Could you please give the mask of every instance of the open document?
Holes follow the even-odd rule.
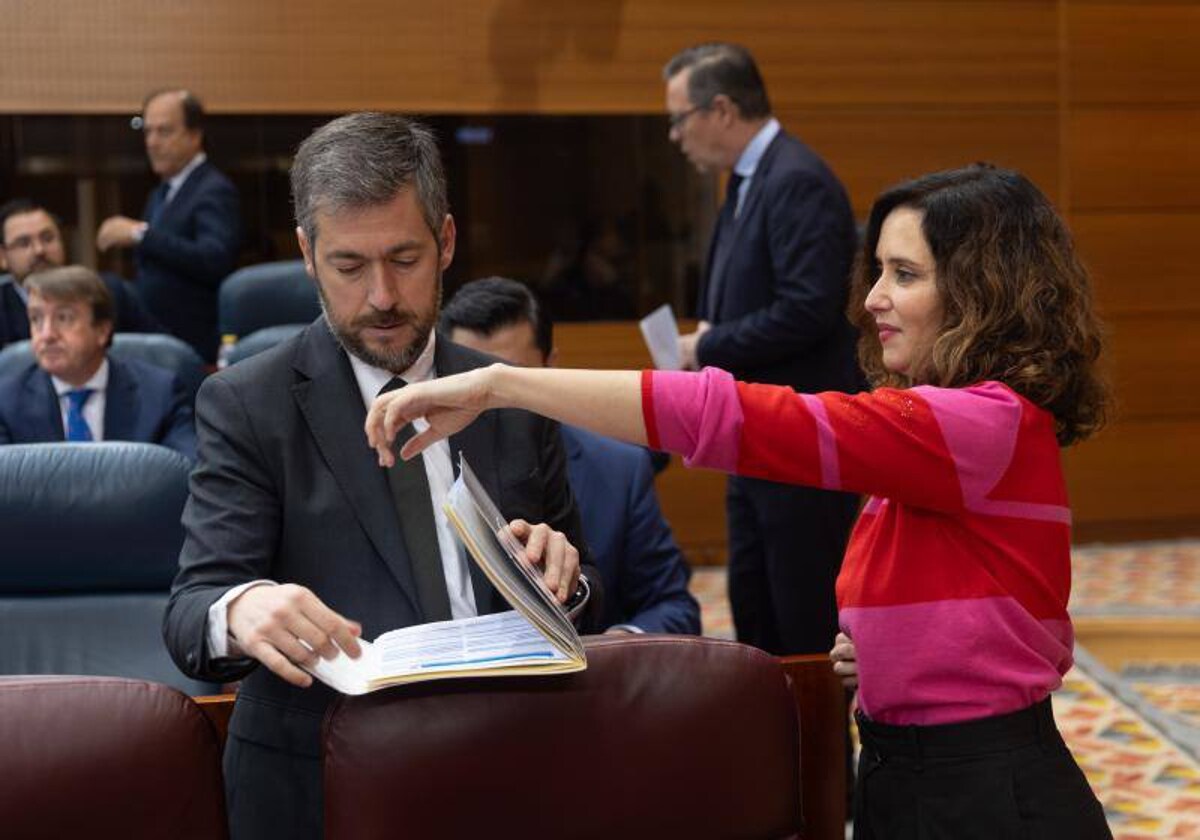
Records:
[[[497,614],[418,625],[384,633],[373,642],[361,641],[362,655],[355,660],[342,653],[332,660],[319,659],[309,672],[345,694],[361,694],[394,684],[455,677],[521,675],[575,672],[586,668],[586,658],[581,641],[564,610],[540,578],[542,574],[525,560],[524,549],[464,459],[460,458],[460,474],[449,491],[444,509],[471,557],[514,610]]]
[[[680,335],[675,317],[669,304],[664,304],[639,321],[639,326],[656,368],[663,370],[680,370],[682,365],[678,344]]]

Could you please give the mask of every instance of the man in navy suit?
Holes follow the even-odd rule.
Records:
[[[609,632],[700,633],[700,606],[686,588],[691,574],[660,510],[653,483],[654,470],[647,450],[566,425],[560,427],[568,458],[568,478],[583,520],[583,531],[593,562],[603,578],[605,597],[603,624]],[[554,355],[552,319],[526,286],[512,279],[493,277],[466,283],[446,305],[441,315],[439,327],[453,342],[497,357],[510,364],[533,367],[550,366]]]
[[[699,329],[679,339],[684,367],[719,366],[744,381],[785,385],[804,392],[859,390],[863,384],[855,360],[855,335],[844,314],[848,290],[848,274],[856,243],[856,225],[844,188],[823,161],[773,119],[765,87],[752,56],[743,47],[716,42],[686,49],[670,60],[664,71],[671,138],[699,170],[732,173],[710,246],[705,280],[698,296]],[[837,629],[834,584],[857,505],[857,497],[731,476],[727,492],[730,599],[738,638],[776,654],[823,653],[831,646]]]
[[[24,279],[36,271],[66,265],[67,256],[59,222],[48,210],[27,198],[16,198],[5,203],[0,209],[0,265],[10,273],[8,281],[0,281],[0,346],[30,338]],[[114,302],[115,330],[119,332],[163,332],[163,327],[146,310],[133,286],[116,275],[105,273],[100,276],[108,287]]]
[[[214,361],[217,347],[217,291],[224,278],[234,269],[240,244],[240,215],[238,195],[231,181],[208,162],[203,147],[203,107],[196,97],[184,89],[153,92],[144,103],[142,120],[146,150],[152,170],[162,181],[149,198],[141,221],[118,215],[104,221],[97,232],[97,246],[103,251],[116,247],[133,247],[136,267],[136,282],[149,309],[173,334],[191,344],[206,361]]]
[[[96,273],[79,265],[37,272],[26,279],[32,347],[36,362],[19,372],[0,379],[0,444],[64,441],[124,440],[159,444],[173,449],[193,460],[197,451],[190,400],[182,383],[168,371],[132,360],[123,362],[107,356],[113,325],[113,301],[108,289]]]

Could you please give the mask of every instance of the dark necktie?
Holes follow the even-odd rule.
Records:
[[[740,185],[744,179],[736,173],[731,173],[728,181],[725,200],[720,211],[714,235],[717,239],[713,251],[713,259],[709,268],[708,293],[706,303],[708,320],[715,320],[720,299],[725,264],[733,243],[733,232]]]
[[[89,442],[93,440],[93,436],[82,412],[83,407],[93,392],[93,389],[84,388],[67,391],[66,395],[68,399],[66,423],[66,440],[73,442]]]
[[[169,192],[169,183],[163,180],[155,189],[152,193],[147,208],[145,221],[152,226],[157,222],[167,202],[167,196]]]
[[[406,462],[399,458],[399,448],[416,433],[411,423],[399,430],[394,445],[397,456],[396,465],[385,471],[412,568],[424,622],[447,620],[452,617],[437,535],[432,502],[422,454]],[[407,383],[399,377],[394,377],[378,392],[382,394],[402,387]]]

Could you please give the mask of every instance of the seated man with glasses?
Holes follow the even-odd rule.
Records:
[[[49,210],[27,198],[15,198],[0,206],[0,267],[10,273],[11,280],[0,279],[0,346],[30,338],[25,279],[36,271],[64,266],[69,260],[59,220]],[[148,312],[131,284],[114,274],[105,272],[100,276],[111,293],[114,304],[114,328],[119,332],[159,333],[166,329]]]
[[[113,330],[113,300],[108,288],[96,273],[79,265],[36,272],[25,279],[32,348],[36,361],[18,372],[0,378],[0,444],[75,441],[121,440],[154,443],[169,447],[194,460],[196,440],[190,400],[182,383],[169,371],[133,360],[123,361],[107,356]]]

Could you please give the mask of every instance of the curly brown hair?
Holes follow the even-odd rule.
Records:
[[[1083,440],[1104,425],[1109,402],[1108,387],[1098,368],[1103,330],[1095,313],[1088,274],[1077,257],[1069,231],[1044,195],[1023,175],[986,164],[976,165],[929,174],[886,190],[873,205],[852,276],[849,317],[860,328],[859,361],[873,385],[905,387],[918,383],[957,388],[988,380],[999,381],[1054,415],[1058,442],[1064,446]],[[936,281],[943,308],[943,324],[927,356],[906,376],[885,370],[875,320],[863,305],[880,272],[876,251],[883,221],[898,206],[922,210],[922,230],[936,263]]]

